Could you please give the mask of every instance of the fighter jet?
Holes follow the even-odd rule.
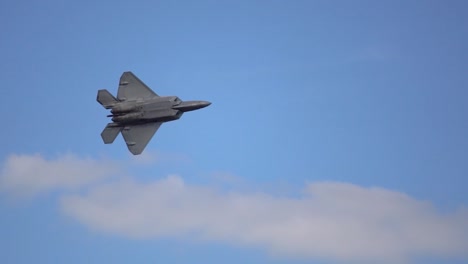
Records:
[[[97,100],[103,107],[110,110],[111,114],[107,116],[112,118],[112,123],[107,124],[101,134],[101,136],[105,144],[111,144],[121,131],[128,148],[131,153],[135,155],[141,154],[151,139],[162,123],[179,119],[184,112],[196,110],[210,105],[212,103],[205,101],[183,101],[176,96],[159,96],[139,79],[131,72],[124,72],[120,79],[117,98],[104,89],[98,91]]]

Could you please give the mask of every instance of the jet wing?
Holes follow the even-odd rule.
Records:
[[[146,99],[154,97],[158,95],[153,91],[131,72],[124,72],[120,79],[117,97],[121,101],[129,100],[131,101],[141,99]]]
[[[130,152],[135,155],[140,155],[146,146],[160,126],[161,126],[162,122],[157,122],[155,123],[150,123],[138,125],[127,126],[123,128],[122,133],[124,139]]]

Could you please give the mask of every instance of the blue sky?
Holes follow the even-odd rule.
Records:
[[[468,104],[468,52],[468,4],[463,1],[103,1],[44,1],[3,1],[0,5],[1,58],[0,69],[3,124],[0,152],[0,262],[5,263],[331,263],[465,263],[468,259],[468,179]],[[105,88],[116,95],[119,76],[129,69],[160,95],[176,95],[185,100],[207,100],[213,103],[207,108],[186,114],[178,121],[163,125],[140,157],[131,157],[120,135],[113,145],[104,145],[99,135],[108,121],[106,111],[95,101],[97,90]]]

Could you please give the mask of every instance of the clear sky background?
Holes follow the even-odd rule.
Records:
[[[0,1],[0,89],[2,122],[0,152],[0,263],[467,263],[468,259],[468,88],[468,5],[466,1],[207,1]],[[141,157],[131,156],[120,135],[112,145],[103,145],[100,134],[108,121],[107,112],[95,101],[97,90],[105,88],[115,94],[121,73],[130,70],[160,95],[176,95],[185,100],[208,100],[212,106],[185,114],[179,121],[163,124]]]

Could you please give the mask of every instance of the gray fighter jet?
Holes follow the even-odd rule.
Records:
[[[144,149],[162,123],[179,119],[184,112],[196,110],[210,105],[212,103],[205,101],[182,101],[176,96],[159,96],[134,75],[132,72],[124,72],[120,79],[118,91],[116,98],[105,89],[98,91],[97,100],[104,108],[111,109],[111,114],[107,116],[112,118],[112,123],[107,124],[101,135],[105,144],[111,144],[121,131],[130,152],[135,155],[141,154]]]

